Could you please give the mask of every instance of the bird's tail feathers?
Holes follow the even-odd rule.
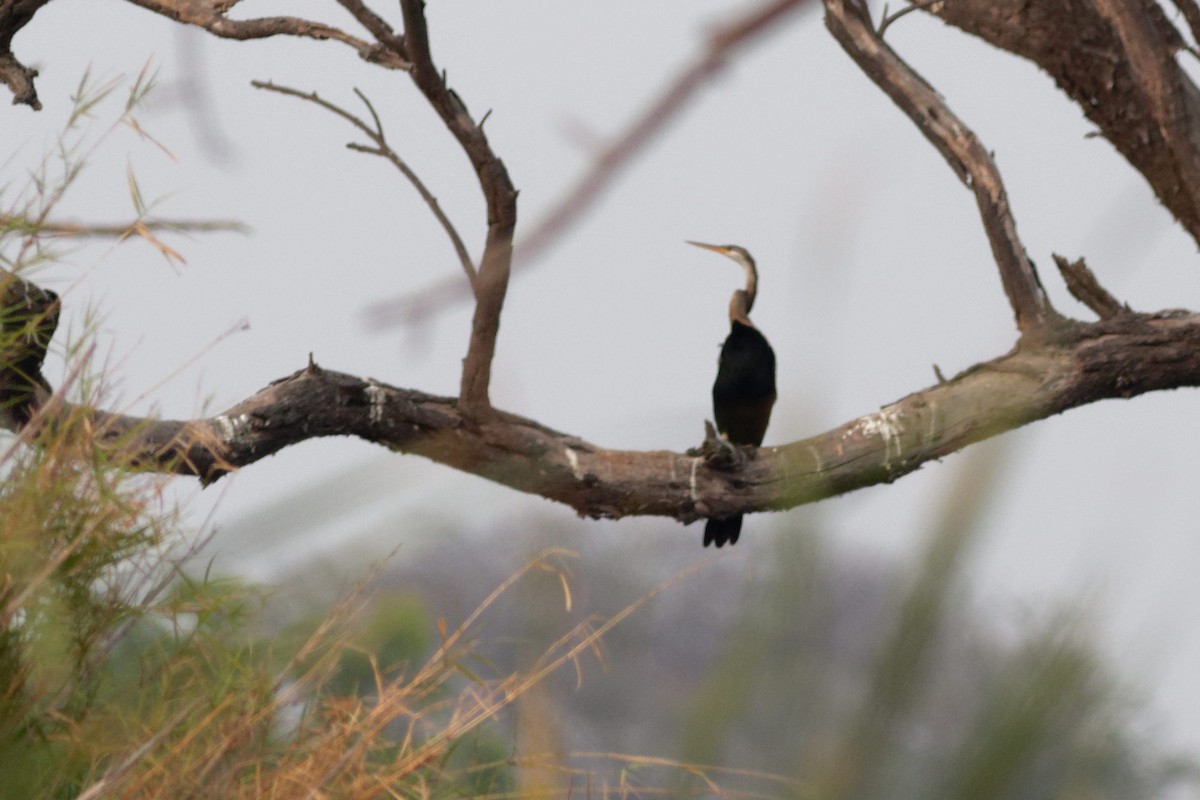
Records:
[[[743,516],[739,515],[725,518],[710,518],[706,523],[703,543],[706,548],[711,544],[718,548],[727,544],[734,545],[738,540],[742,526]]]

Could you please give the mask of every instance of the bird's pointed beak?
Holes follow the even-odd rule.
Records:
[[[704,249],[723,254],[728,254],[728,248],[724,246],[704,243],[695,241],[687,240],[686,243]]]

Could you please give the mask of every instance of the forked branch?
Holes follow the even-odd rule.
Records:
[[[353,143],[346,145],[349,149],[382,157],[392,163],[417,191],[449,238],[473,292],[476,279],[474,264],[460,235],[434,195],[415,172],[387,142],[380,119],[370,101],[359,90],[354,90],[366,106],[372,118],[372,124],[368,125],[362,118],[335,104],[318,96],[316,92],[304,92],[270,82],[252,81],[251,85],[257,88],[298,98],[316,104],[349,122],[366,136],[375,146],[369,147]]]

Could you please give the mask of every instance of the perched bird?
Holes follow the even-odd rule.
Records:
[[[731,328],[721,350],[717,375],[712,391],[715,420],[718,430],[730,444],[758,446],[762,443],[776,396],[776,369],[774,352],[767,340],[751,321],[749,315],[757,293],[757,272],[754,260],[743,247],[732,245],[715,245],[689,241],[693,245],[725,255],[740,265],[745,272],[745,288],[736,290],[731,297],[728,314]],[[737,542],[742,524],[742,514],[730,517],[708,519],[705,530],[704,547],[713,544],[717,547]]]

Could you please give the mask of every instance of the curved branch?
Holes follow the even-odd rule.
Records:
[[[480,124],[474,121],[461,99],[446,84],[444,74],[439,73],[432,60],[422,0],[400,0],[405,28],[404,41],[412,66],[411,75],[416,85],[459,143],[474,168],[486,202],[488,226],[484,249],[475,282],[476,303],[467,355],[464,360],[460,396],[464,411],[478,417],[491,409],[488,392],[500,319],[511,268],[513,234],[517,217],[517,193],[503,163],[493,152]]]
[[[1018,235],[1002,181],[992,158],[973,132],[955,116],[937,92],[887,45],[872,26],[865,9],[842,0],[825,0],[826,24],[832,35],[861,68],[912,120],[948,163],[963,183],[974,194],[1004,289],[1021,331],[1028,332],[1041,326],[1055,315]]]
[[[497,411],[482,421],[464,412],[459,401],[308,366],[215,417],[185,422],[147,420],[67,406],[61,414],[88,413],[99,441],[144,468],[200,477],[206,483],[301,441],[316,437],[349,435],[415,455],[568,505],[588,517],[665,516],[687,523],[704,517],[783,509],[893,480],[979,440],[1105,398],[1126,398],[1154,390],[1200,385],[1200,314],[1147,315],[1128,312],[1093,324],[1058,319],[1036,343],[1027,341],[1016,350],[817,436],[780,446],[759,449],[740,472],[720,468],[720,460],[693,453],[608,450],[517,416]]]

